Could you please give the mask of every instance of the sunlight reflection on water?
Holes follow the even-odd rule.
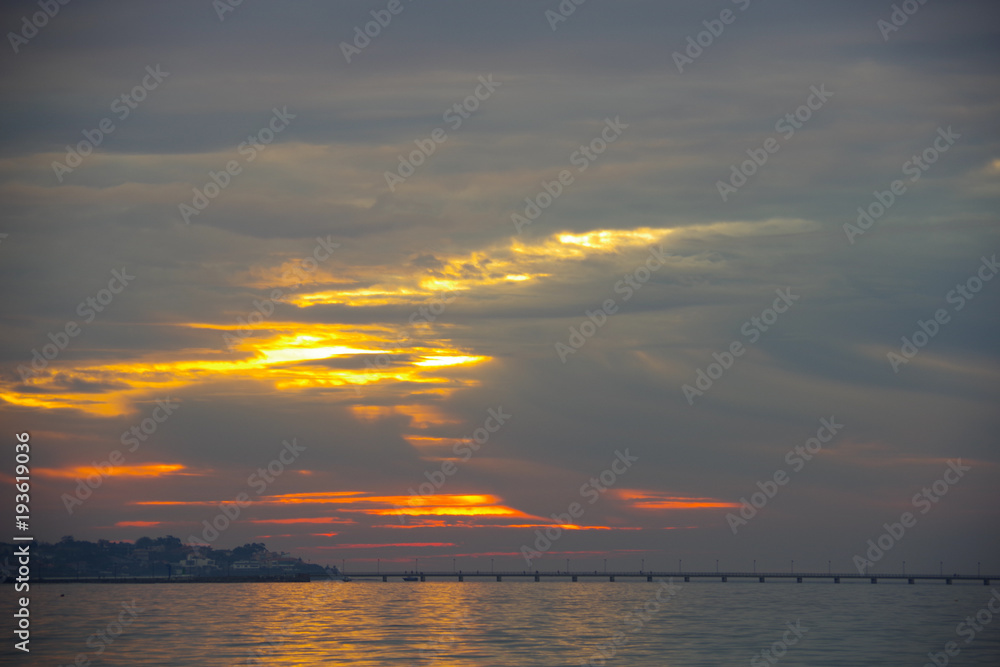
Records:
[[[989,624],[968,645],[955,626],[985,607],[997,586],[793,583],[707,582],[677,583],[676,593],[656,599],[659,583],[623,582],[427,582],[423,583],[317,582],[306,584],[32,585],[32,639],[30,656],[4,646],[3,661],[17,653],[17,664],[71,665],[80,653],[99,665],[414,665],[499,666],[601,664],[599,648],[609,654],[618,632],[619,646],[607,663],[634,666],[745,665],[778,642],[779,665],[923,665],[949,641],[957,642],[961,651],[957,664],[996,667],[1000,662],[1000,618]],[[141,612],[115,636],[123,602],[134,600]],[[800,622],[801,640],[789,631],[788,623]]]

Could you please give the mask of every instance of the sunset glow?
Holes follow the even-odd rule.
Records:
[[[157,477],[175,474],[198,474],[191,472],[181,472],[188,469],[183,464],[147,464],[141,465],[103,467],[99,470],[92,466],[82,466],[65,469],[46,469],[42,468],[35,470],[37,474],[48,477],[56,477],[69,479],[86,478],[97,473],[108,476],[131,477]]]
[[[740,503],[729,502],[711,498],[693,498],[669,495],[661,492],[650,491],[624,490],[617,491],[620,498],[636,509],[651,510],[669,509],[674,510],[735,508],[741,507]]]
[[[998,518],[1000,368],[996,316],[1000,309],[1000,145],[997,126],[996,7],[980,0],[802,3],[723,0],[718,7],[696,2],[258,2],[190,0],[112,5],[58,0],[21,0],[0,6],[10,45],[1,75],[10,101],[0,153],[0,264],[5,300],[1,313],[0,416],[10,440],[0,479],[32,545],[53,542],[60,566],[75,571],[82,540],[100,542],[93,577],[115,577],[138,548],[129,576],[241,573],[311,561],[331,570],[347,561],[482,569],[484,556],[506,569],[530,571],[645,567],[801,568],[889,573],[916,567],[942,572],[1000,568]],[[888,549],[881,533],[906,511],[919,521]],[[549,662],[586,663],[576,640]],[[261,663],[293,664],[272,650]]]

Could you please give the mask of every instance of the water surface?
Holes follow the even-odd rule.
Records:
[[[679,582],[671,590],[655,582],[438,582],[390,583],[357,581],[292,584],[149,584],[141,585],[55,584],[31,586],[32,651],[29,657],[6,645],[0,656],[8,664],[71,665],[81,653],[95,665],[353,665],[558,666],[602,663],[601,647],[608,665],[648,666],[741,665],[825,666],[924,665],[951,640],[961,651],[949,661],[953,666],[1000,666],[1000,618],[983,625],[971,642],[956,633],[957,624],[985,609],[992,591],[1000,597],[1000,588],[968,585],[827,583]],[[134,601],[134,617],[121,605]],[[770,663],[760,655],[774,647]]]

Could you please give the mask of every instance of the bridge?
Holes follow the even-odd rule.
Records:
[[[693,579],[706,579],[727,582],[731,580],[756,580],[761,583],[792,578],[799,584],[807,580],[825,580],[838,584],[845,580],[866,580],[875,585],[880,580],[905,580],[909,584],[914,584],[918,581],[942,581],[949,586],[955,582],[981,582],[985,586],[1000,580],[1000,576],[993,575],[935,574],[881,574],[794,572],[691,572],[669,571],[494,571],[460,571],[406,571],[402,572],[358,571],[345,572],[340,575],[352,578],[379,579],[384,582],[400,580],[406,577],[416,577],[422,582],[429,580],[456,580],[460,582],[467,580],[531,580],[535,581],[568,580],[575,582],[585,579],[614,581],[621,580],[644,580],[648,582],[672,578],[689,582]]]

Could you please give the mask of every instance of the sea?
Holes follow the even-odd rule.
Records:
[[[373,581],[291,583],[33,584],[30,593],[30,654],[15,650],[8,631],[0,662],[13,665],[113,665],[212,666],[216,665],[497,666],[539,666],[618,665],[640,667],[743,665],[757,666],[1000,666],[1000,618],[989,607],[1000,610],[1000,587],[968,584],[833,582],[681,581],[545,581],[385,582]]]

